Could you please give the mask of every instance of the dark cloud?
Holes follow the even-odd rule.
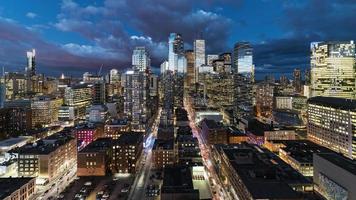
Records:
[[[352,0],[336,1],[313,0],[307,1],[292,1],[287,3],[284,7],[285,18],[281,22],[282,28],[284,28],[288,34],[283,38],[270,40],[265,41],[263,44],[255,44],[255,60],[260,78],[264,75],[272,73],[279,74],[286,74],[291,77],[293,69],[298,67],[304,69],[310,68],[310,42],[316,41],[339,40],[351,40],[355,38],[356,34],[356,21],[353,19],[356,12],[356,1]]]

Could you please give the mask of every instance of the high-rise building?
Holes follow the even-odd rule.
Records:
[[[171,33],[169,37],[168,44],[169,49],[168,60],[169,65],[168,70],[173,71],[179,70],[178,69],[178,61],[179,57],[184,56],[184,45],[183,40],[181,35],[177,33]]]
[[[294,70],[293,75],[294,79],[293,83],[294,87],[294,91],[297,93],[300,93],[302,90],[302,83],[301,83],[302,81],[301,70],[297,68],[295,69]]]
[[[262,83],[258,85],[256,89],[256,112],[257,116],[262,117],[268,118],[272,118],[273,105],[274,101],[274,85],[266,83]]]
[[[116,69],[111,69],[109,73],[109,83],[112,84],[119,82],[121,82],[121,76],[120,72]]]
[[[0,108],[3,108],[4,106],[4,104],[6,100],[6,85],[0,81]]]
[[[214,60],[215,60],[219,59],[219,55],[215,54],[208,54],[207,57],[207,65],[213,66],[212,65]]]
[[[318,144],[342,154],[351,159],[356,159],[356,111],[356,101],[348,99],[332,97],[325,97],[320,96],[316,97],[308,98],[308,122],[307,129],[308,139]]]
[[[242,116],[246,116],[250,115],[253,109],[252,104],[253,106],[253,91],[254,75],[253,54],[253,50],[251,45],[247,42],[238,42],[234,45],[232,65],[232,70],[234,74],[235,78],[236,91],[235,96],[235,118],[241,118]]]
[[[187,63],[186,68],[185,85],[187,88],[191,88],[191,87],[195,81],[195,68],[194,63],[195,65],[194,56],[194,51],[192,50],[188,50],[185,52],[185,56]]]
[[[85,118],[86,110],[89,106],[91,104],[92,98],[92,89],[86,84],[79,84],[81,85],[76,85],[69,87],[68,86],[65,90],[64,97],[64,105],[71,107],[73,107],[74,111],[74,118],[77,119],[81,119]]]
[[[164,74],[168,69],[169,71],[169,65],[168,61],[164,61],[162,64],[161,62],[160,69],[161,74]]]
[[[149,91],[148,78],[147,73],[136,70],[134,71],[128,71],[123,75],[124,93],[124,113],[131,119],[132,129],[134,131],[144,132],[146,129],[147,121],[149,117],[148,109],[147,104],[149,100]]]
[[[239,42],[234,45],[233,56],[233,71],[237,72],[241,74],[252,73],[253,69],[253,49],[249,42]]]
[[[331,42],[315,42],[311,43],[311,96],[321,96],[336,97],[356,99],[356,95],[355,50],[355,46],[354,41],[350,41],[340,42],[339,41]]]
[[[149,53],[145,47],[137,47],[133,50],[132,59],[132,63],[133,67],[138,69],[138,70],[143,72],[150,68],[150,58]]]
[[[195,70],[195,82],[198,82],[199,78],[199,67],[206,64],[205,51],[205,40],[201,39],[198,39],[194,41],[194,52]]]
[[[35,59],[36,53],[35,49],[32,49],[32,51],[28,51],[27,54],[27,67],[26,69],[28,77],[32,77],[33,76],[36,74],[36,64]]]

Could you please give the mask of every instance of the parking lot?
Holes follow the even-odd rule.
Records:
[[[77,179],[73,182],[61,193],[57,199],[61,199],[65,200],[67,199],[86,200],[84,199],[91,200],[107,200],[122,199],[126,199],[131,184],[134,178],[130,176],[124,176],[115,178],[111,176],[107,176],[105,177],[81,177]]]

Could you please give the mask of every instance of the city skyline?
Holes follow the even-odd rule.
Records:
[[[182,34],[186,49],[193,49],[193,41],[202,33],[206,42],[207,54],[218,54],[231,51],[235,42],[242,41],[250,41],[254,49],[254,61],[256,73],[256,79],[260,79],[267,74],[285,74],[290,77],[293,68],[309,69],[310,43],[316,41],[333,40],[350,41],[354,36],[352,14],[355,8],[351,1],[333,1],[323,2],[315,0],[311,1],[207,1],[198,1],[193,4],[186,1],[175,1],[168,4],[163,1],[144,1],[135,3],[143,3],[148,6],[134,6],[135,2],[111,1],[98,2],[94,1],[74,1],[67,0],[58,2],[32,3],[30,8],[15,1],[3,1],[0,7],[0,25],[2,32],[0,36],[0,42],[4,48],[0,53],[0,66],[4,66],[6,71],[14,71],[23,70],[26,65],[26,56],[24,52],[36,49],[36,59],[38,72],[59,76],[63,71],[73,75],[79,75],[86,71],[97,72],[102,64],[105,71],[114,68],[122,70],[130,68],[130,57],[134,46],[147,46],[152,56],[152,66],[154,71],[159,71],[159,66],[167,57],[167,35],[171,32],[176,32]],[[317,23],[326,19],[333,28]],[[121,10],[127,10],[127,12],[117,12]],[[346,29],[350,31],[334,31]],[[153,5],[158,5],[158,9]]]

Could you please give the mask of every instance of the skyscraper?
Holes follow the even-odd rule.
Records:
[[[342,42],[337,41],[333,42],[315,42],[311,43],[311,96],[321,96],[334,97],[349,98],[353,99],[356,97],[355,78],[355,46],[354,41],[348,41]]]
[[[296,93],[300,93],[301,91],[302,84],[301,71],[300,69],[296,68],[293,73],[294,80],[293,82],[294,90]]]
[[[146,49],[145,47],[136,47],[133,51],[132,59],[132,63],[133,67],[138,69],[140,71],[145,71],[150,68],[150,58],[149,53]]]
[[[165,62],[161,63],[160,68],[161,74],[163,74],[169,69],[169,65],[168,61],[163,61]]]
[[[128,71],[123,75],[123,79],[122,81],[124,85],[124,112],[131,120],[132,130],[135,131],[143,132],[146,130],[147,120],[149,116],[147,116],[147,104],[149,100],[149,90],[147,82],[148,82],[147,78],[148,78],[146,74],[137,69]]]
[[[185,52],[185,56],[187,61],[187,73],[185,81],[185,85],[187,88],[191,88],[191,87],[195,81],[195,76],[194,55],[194,51],[192,50],[188,50]]]
[[[171,33],[169,37],[168,45],[169,47],[168,61],[169,65],[168,70],[173,71],[179,70],[178,69],[178,60],[180,56],[184,56],[184,45],[183,40],[181,35],[177,33]]]
[[[36,54],[35,49],[32,49],[32,51],[28,51],[27,54],[27,66],[26,71],[28,76],[31,77],[35,75],[36,73],[36,67],[35,58]]]
[[[198,82],[199,76],[199,67],[206,64],[205,53],[205,40],[201,39],[198,39],[194,41],[194,52],[195,68],[196,72],[195,73],[195,82]]]
[[[247,116],[251,114],[253,109],[253,91],[254,75],[253,54],[253,50],[251,45],[247,42],[237,42],[234,46],[233,55],[233,59],[232,63],[233,65],[232,70],[234,74],[235,78],[236,91],[235,98],[236,103],[235,104],[235,117],[239,118],[243,116]]]
[[[233,56],[233,71],[235,71],[241,74],[252,73],[253,69],[253,51],[252,47],[249,42],[238,42],[234,45]]]

